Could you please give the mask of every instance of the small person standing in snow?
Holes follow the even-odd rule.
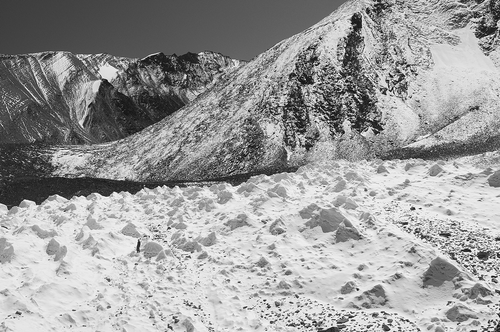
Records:
[[[141,243],[140,239],[138,239],[136,248],[136,252],[139,253],[140,253],[140,249]]]

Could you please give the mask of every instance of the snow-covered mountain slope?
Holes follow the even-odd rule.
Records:
[[[9,210],[0,204],[0,327],[3,331],[116,331],[273,331],[342,331],[349,332],[372,331],[494,331],[499,321],[500,300],[498,278],[500,271],[500,186],[500,173],[497,154],[467,161],[429,162],[421,160],[324,163],[300,168],[297,172],[255,177],[236,187],[223,183],[202,187],[144,189],[135,195],[124,192],[105,197],[97,194],[69,199],[54,195],[38,206],[28,200]],[[140,253],[136,252],[138,238],[140,242]]]
[[[179,109],[209,87],[220,76],[241,65],[240,61],[230,59],[217,53],[205,52],[198,54],[188,54],[181,56],[166,56],[160,53],[143,59],[133,59],[117,57],[106,54],[88,55],[77,55],[67,52],[44,52],[35,54],[0,56],[0,143],[31,143],[35,142],[52,143],[99,143],[123,138],[156,122]]]
[[[434,1],[356,0],[348,2],[318,24],[278,44],[219,82],[202,96],[172,116],[138,134],[113,144],[77,151],[59,151],[53,161],[62,166],[61,174],[134,179],[184,179],[205,178],[298,165],[323,155],[353,159],[385,154],[390,150],[394,156],[431,153],[439,154],[439,147],[445,147],[455,153],[479,152],[482,143],[493,139],[493,149],[499,145],[500,104],[499,51],[496,46],[497,27],[490,20],[498,21],[495,1],[464,1],[438,0]],[[70,164],[74,158],[69,156],[79,156],[78,170]]]

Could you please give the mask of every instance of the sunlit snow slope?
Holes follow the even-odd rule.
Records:
[[[83,150],[61,151],[55,155],[54,164],[62,166],[58,174],[79,175],[140,180],[207,178],[254,171],[277,170],[306,163],[312,158],[323,155],[352,159],[386,155],[398,157],[453,155],[493,150],[499,148],[500,98],[499,60],[497,46],[497,24],[500,12],[494,1],[464,1],[438,0],[434,1],[356,0],[348,2],[318,24],[278,44],[215,84],[213,88],[172,116],[136,135],[110,145]],[[76,154],[81,156],[77,169],[70,162]]]
[[[500,257],[500,175],[498,154],[471,160],[432,162],[420,160],[351,163],[343,161],[306,166],[294,173],[256,176],[236,187],[224,183],[203,187],[145,189],[136,194],[116,193],[107,198],[97,194],[69,199],[53,195],[39,206],[27,200],[8,211],[0,206],[0,327],[4,331],[179,331],[339,331],[493,331],[498,322]],[[137,239],[141,240],[140,253],[136,252]]]

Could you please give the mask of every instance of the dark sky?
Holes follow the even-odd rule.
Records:
[[[2,0],[0,15],[0,53],[7,54],[29,53],[50,50],[63,50],[78,53],[108,53],[119,56],[140,57],[157,52],[182,54],[189,51],[196,52],[207,50],[216,51],[235,58],[248,60],[261,53],[280,41],[311,26],[330,14],[346,0],[134,0]]]

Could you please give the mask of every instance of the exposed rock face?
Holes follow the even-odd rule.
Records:
[[[77,55],[67,52],[46,52],[42,53],[12,56],[0,55],[0,143],[68,143],[72,144],[105,142],[123,138],[144,128],[162,119],[180,108],[211,86],[216,79],[242,64],[219,54],[208,52],[178,56],[169,56],[159,53],[139,60],[112,56],[107,54],[89,55]]]
[[[320,158],[342,158],[353,159],[377,156],[404,157],[475,152],[500,146],[500,84],[497,55],[497,7],[496,1],[403,0],[355,0],[347,3],[318,24],[282,42],[217,82],[211,89],[178,112],[130,138],[82,153],[78,169],[66,165],[58,174],[67,174],[142,180],[203,179],[256,171],[277,170]],[[60,151],[54,157],[55,164],[65,164],[59,157],[76,152]]]

